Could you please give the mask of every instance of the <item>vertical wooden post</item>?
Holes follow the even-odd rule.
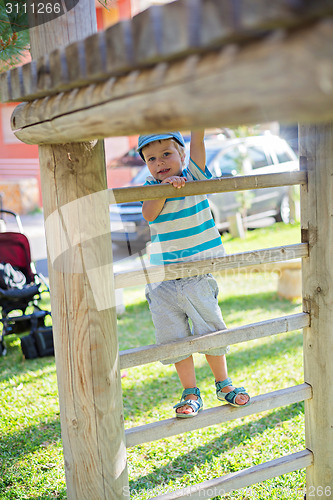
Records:
[[[333,364],[332,360],[333,346],[333,183],[333,123],[319,125],[299,127],[300,157],[301,168],[308,171],[308,186],[301,187],[301,211],[302,239],[309,242],[309,257],[303,260],[302,273],[304,310],[311,314],[311,326],[304,331],[304,371],[305,381],[313,387],[313,398],[305,402],[306,445],[314,454],[314,463],[307,471],[307,499],[332,498],[333,494]]]
[[[68,500],[120,500],[128,497],[128,484],[117,334],[114,286],[112,270],[112,248],[110,232],[104,150],[103,143],[99,141],[88,143],[41,146],[39,150],[43,203],[48,249],[51,297],[62,432]],[[65,15],[50,22],[31,29],[32,54],[34,58],[77,39],[87,36],[96,30],[95,0],[80,0],[76,6]]]

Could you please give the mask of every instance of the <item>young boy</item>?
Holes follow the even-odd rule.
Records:
[[[151,254],[150,259],[152,264],[165,264],[217,257],[225,255],[220,235],[213,220],[206,195],[199,195],[166,199],[150,200],[143,202],[142,210],[143,216],[149,223],[151,232]],[[218,288],[216,281],[211,274],[166,281],[146,286],[146,295],[156,332],[156,340],[158,344],[190,336],[189,317],[193,324],[192,335],[201,335],[226,328],[217,300]],[[179,190],[189,181],[210,179],[211,175],[205,164],[204,131],[191,132],[190,157],[188,168],[184,168],[185,156],[185,145],[182,135],[178,132],[173,132],[139,137],[138,150],[148,167],[151,174],[144,185],[169,183]],[[183,418],[194,417],[203,407],[200,391],[196,386],[195,370],[192,356],[179,356],[178,358],[163,360],[163,364],[174,363],[182,385],[184,389],[180,402],[174,406],[177,417]],[[225,355],[228,349],[217,348],[204,353],[215,378],[217,398],[236,406],[244,406],[250,404],[250,398],[243,387],[235,389],[228,375]]]

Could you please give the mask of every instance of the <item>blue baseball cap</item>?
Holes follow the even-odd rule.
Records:
[[[185,143],[183,138],[180,132],[176,131],[178,132],[171,132],[163,134],[161,134],[141,135],[138,140],[138,146],[137,150],[144,161],[145,161],[144,157],[142,153],[142,148],[153,142],[160,140],[169,139],[175,139],[181,146],[185,147]]]

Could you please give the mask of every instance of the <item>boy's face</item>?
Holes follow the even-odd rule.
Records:
[[[166,139],[159,141],[155,141],[144,147],[142,151],[150,172],[155,179],[162,181],[167,178],[173,176],[180,176],[182,172],[183,160],[172,139]]]

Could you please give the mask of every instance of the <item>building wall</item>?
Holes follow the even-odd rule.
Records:
[[[154,5],[159,5],[163,4],[168,3],[173,0],[131,0],[132,16],[133,16],[142,11],[148,8],[149,6]]]
[[[0,104],[0,197],[2,193],[4,208],[11,209],[20,213],[26,213],[42,206],[40,187],[40,182],[38,152],[38,146],[24,144],[16,138],[11,129],[10,122],[11,114],[17,104]],[[99,30],[105,29],[120,20],[131,17],[131,0],[116,0],[110,3],[110,7],[106,9],[96,0],[97,25]],[[105,140],[106,156],[106,161],[123,154],[131,147],[131,138],[114,138]],[[108,172],[109,186],[117,186],[126,184],[130,179],[127,171],[114,174]],[[22,60],[22,65],[30,60],[30,56],[27,52]]]
[[[10,124],[10,118],[13,110],[17,104],[1,104],[0,109],[0,194],[3,207],[22,214],[30,212],[38,208],[41,204],[40,180],[39,171],[38,150],[38,146],[27,145],[18,140],[12,132]]]

